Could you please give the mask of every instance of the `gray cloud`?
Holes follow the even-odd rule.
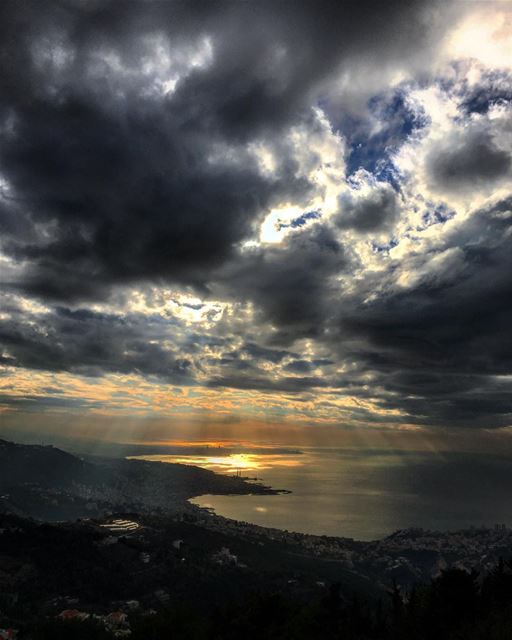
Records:
[[[265,339],[289,346],[302,337],[314,337],[317,343],[332,359],[317,362],[327,365],[321,378],[307,376],[316,366],[316,360],[298,359],[295,352],[284,352],[272,361],[283,363],[279,381],[260,372],[256,378],[252,367],[233,376],[229,371],[211,381],[216,386],[302,392],[305,388],[325,387],[372,400],[382,410],[402,409],[404,416],[393,420],[432,425],[497,427],[509,425],[512,417],[512,342],[509,329],[512,324],[511,236],[512,200],[508,198],[478,210],[444,236],[442,244],[429,254],[417,253],[407,268],[424,274],[405,288],[387,286],[380,292],[378,281],[369,277],[357,287],[346,289],[332,286],[332,277],[344,272],[347,278],[359,266],[338,249],[327,249],[328,260],[317,245],[310,253],[307,248],[325,234],[330,237],[330,228],[318,226],[291,237],[284,247],[253,256],[248,271],[230,275],[229,282],[236,287],[237,295],[253,300],[278,331]],[[430,260],[450,251],[457,248],[459,268],[454,273],[429,275]],[[346,373],[342,376],[332,371],[328,364],[345,365]],[[258,359],[254,350],[253,366]],[[449,260],[442,268],[451,268]]]
[[[57,371],[66,371],[89,376],[97,376],[106,373],[135,373],[159,376],[165,380],[187,385],[193,380],[194,373],[191,359],[181,355],[176,347],[167,344],[169,328],[161,318],[152,318],[147,316],[103,314],[84,309],[74,310],[58,307],[50,314],[42,314],[26,320],[21,312],[11,314],[13,319],[0,323],[0,342],[3,346],[2,363],[11,366]]]
[[[274,175],[263,175],[247,150],[246,143],[280,135],[283,129],[307,118],[321,84],[356,56],[398,64],[412,44],[421,52],[439,36],[434,23],[425,31],[426,9],[419,3],[392,2],[378,10],[370,3],[325,3],[321,9],[311,1],[297,5],[261,3],[225,3],[188,5],[164,2],[105,2],[94,3],[56,2],[3,2],[1,12],[0,172],[9,185],[5,206],[4,251],[25,265],[22,274],[9,284],[45,298],[77,301],[108,296],[111,284],[162,280],[204,286],[210,270],[228,260],[236,244],[250,234],[253,224],[273,202],[307,191],[309,185],[297,177],[293,159],[281,156]],[[176,86],[164,94],[167,79]]]
[[[512,387],[509,377],[512,371],[512,341],[508,328],[512,322],[512,282],[510,275],[512,268],[510,238],[512,202],[510,198],[475,212],[468,221],[446,237],[446,246],[457,246],[464,254],[464,267],[456,277],[443,282],[423,280],[409,288],[364,304],[359,303],[341,317],[340,334],[359,338],[361,347],[353,354],[361,366],[377,375],[375,382],[400,398],[385,398],[385,405],[390,406],[396,403],[425,422],[470,424],[474,423],[500,426],[509,423],[512,412]]]
[[[302,231],[294,232],[279,246],[260,248],[245,253],[221,274],[220,289],[224,294],[253,302],[266,320],[270,320],[279,329],[273,339],[276,344],[289,344],[298,338],[318,336],[323,329],[323,325],[330,312],[330,304],[326,294],[334,284],[330,282],[332,277],[350,268],[350,252],[345,249],[336,237],[331,227],[326,225],[315,225]]]
[[[399,216],[400,209],[397,195],[392,187],[388,184],[384,184],[373,190],[367,197],[355,197],[351,195],[341,196],[339,200],[339,212],[334,219],[335,224],[342,229],[351,228],[361,233],[378,231],[391,226]]]
[[[415,131],[428,126],[428,118],[413,111],[404,89],[370,104],[371,119],[361,113],[353,143],[368,137],[368,149],[346,151],[355,169],[362,166],[380,173],[363,195],[335,175],[344,192],[333,218],[309,208],[290,225],[281,244],[247,244],[271,207],[306,201],[326,187],[299,170],[299,159],[285,137],[294,126],[310,131],[313,107],[322,107],[334,131],[358,119],[340,109],[363,102],[391,71],[415,70],[428,60],[457,11],[445,4],[388,2],[377,6],[370,2],[230,3],[105,2],[3,2],[0,8],[0,216],[3,251],[11,262],[1,275],[9,295],[45,302],[47,312],[6,305],[0,327],[3,365],[97,376],[107,373],[134,373],[173,382],[306,395],[312,390],[369,400],[379,409],[402,409],[402,417],[376,416],[366,406],[352,409],[359,419],[443,425],[503,426],[511,423],[512,311],[510,199],[484,207],[409,253],[401,265],[390,256],[373,273],[352,243],[363,241],[369,254],[373,235],[389,234],[383,254],[398,240],[390,236],[406,210],[390,155]],[[459,88],[461,126],[432,148],[425,167],[433,187],[457,195],[473,189],[488,191],[511,173],[510,148],[486,119],[490,106],[505,98],[502,76],[481,96]],[[207,299],[253,306],[246,322],[227,315],[209,328],[190,329],[171,316],[91,311],[90,301],[110,302],[129,288],[176,285]],[[263,143],[277,150],[274,169],[265,171],[253,149]],[[412,277],[399,287],[395,276],[401,269]],[[367,72],[373,74],[367,85],[351,81]],[[405,228],[403,240],[414,242],[414,228]],[[301,353],[301,341],[308,341],[308,353]],[[322,168],[321,151],[312,151]],[[413,207],[425,206],[419,195]]]
[[[449,190],[472,189],[491,184],[495,181],[510,174],[512,163],[511,151],[500,147],[494,138],[496,134],[486,129],[476,128],[467,132],[455,134],[442,142],[440,148],[436,148],[432,151],[427,159],[427,170],[433,183]]]

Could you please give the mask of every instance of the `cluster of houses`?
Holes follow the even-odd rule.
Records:
[[[220,550],[212,555],[212,561],[217,564],[224,565],[230,565],[244,567],[247,565],[243,565],[238,562],[238,557],[234,554],[226,547],[222,547]]]
[[[117,638],[122,638],[129,637],[131,633],[128,616],[125,612],[119,611],[112,612],[106,615],[91,614],[74,609],[65,609],[56,617],[61,620],[68,621],[74,620],[80,622],[91,619],[101,624]]]

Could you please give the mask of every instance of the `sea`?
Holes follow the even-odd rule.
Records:
[[[283,447],[251,448],[228,448],[219,446],[163,455],[140,455],[131,457],[195,465],[221,473],[241,476],[287,492],[271,495],[203,495],[190,499],[193,504],[212,510],[219,515],[264,526],[310,534],[347,537],[362,540],[370,540],[384,537],[399,529],[417,527],[433,530],[458,530],[482,525],[491,527],[497,524],[512,525],[512,465],[509,456],[472,453],[440,453],[357,448],[307,447],[299,450]]]

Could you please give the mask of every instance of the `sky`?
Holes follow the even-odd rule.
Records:
[[[0,431],[121,439],[230,438],[339,442],[391,440],[481,443],[485,433],[502,449],[512,434],[512,2],[341,2],[298,0],[293,2],[23,1],[4,0],[0,7]]]

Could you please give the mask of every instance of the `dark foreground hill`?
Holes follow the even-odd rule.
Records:
[[[52,446],[24,445],[0,440],[0,512],[9,513],[49,520],[65,520],[94,515],[99,516],[122,510],[134,510],[140,512],[156,510],[174,511],[188,507],[186,500],[190,497],[208,493],[231,494],[275,493],[275,491],[260,484],[250,483],[242,478],[219,475],[207,470],[192,466],[110,458],[90,458],[85,460]]]
[[[44,487],[68,487],[74,482],[83,482],[90,478],[93,472],[93,467],[84,461],[72,455],[52,446],[24,445],[12,443],[4,440],[0,440],[0,486],[4,487],[26,484],[38,484]]]
[[[442,571],[436,578],[405,587],[390,580],[380,588],[369,578],[347,570],[341,564],[299,552],[295,546],[269,539],[246,538],[207,529],[184,517],[140,516],[136,514],[118,514],[125,519],[126,531],[112,530],[116,523],[88,521],[63,524],[48,524],[0,514],[0,628],[16,628],[19,640],[93,640],[129,637],[133,640],[268,640],[509,640],[512,636],[512,566],[505,561],[480,572],[452,568]]]

